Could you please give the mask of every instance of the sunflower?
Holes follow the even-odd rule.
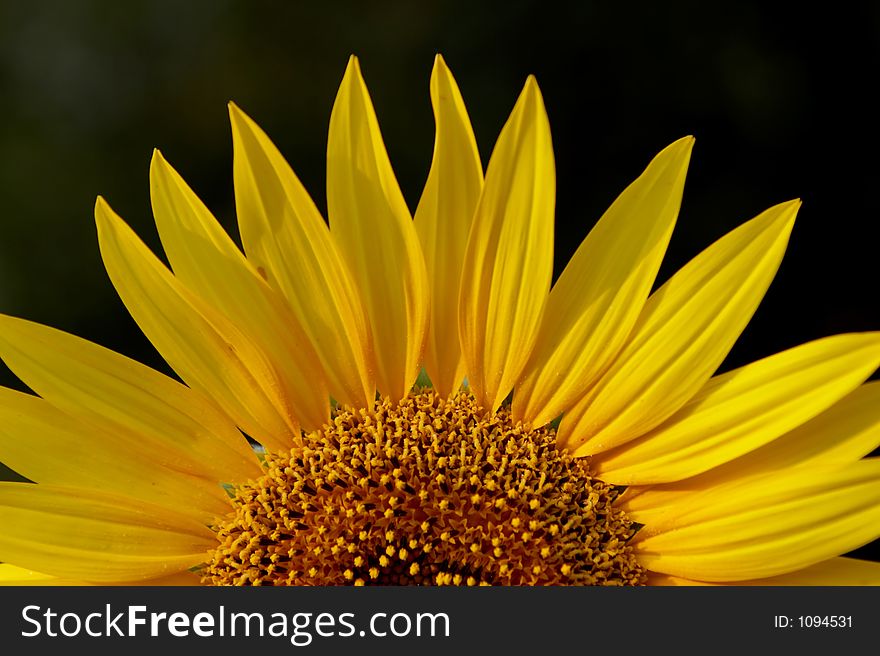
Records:
[[[33,482],[0,482],[0,579],[7,583],[270,584],[855,584],[880,583],[880,564],[838,557],[880,536],[880,459],[864,458],[880,443],[880,383],[864,383],[880,364],[880,333],[845,334],[816,340],[719,375],[714,375],[756,309],[780,263],[800,202],[774,206],[715,242],[651,293],[678,214],[693,138],[682,138],[659,153],[598,221],[551,289],[555,178],[550,128],[537,82],[529,77],[484,171],[461,94],[439,55],[429,85],[437,132],[430,173],[413,218],[398,187],[356,58],[349,61],[330,119],[327,170],[328,225],[274,144],[248,116],[231,104],[235,199],[244,255],[159,151],[149,171],[153,210],[170,271],[100,197],[95,207],[100,248],[109,277],[135,320],[182,382],[73,335],[17,318],[0,317],[0,357],[37,395],[0,388],[0,459]]]

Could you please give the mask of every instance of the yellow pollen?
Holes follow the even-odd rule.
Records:
[[[552,428],[535,429],[513,422],[505,408],[488,417],[467,392],[445,400],[429,390],[415,392],[396,404],[384,398],[369,409],[342,409],[321,429],[303,437],[302,444],[288,454],[266,454],[263,477],[237,487],[230,514],[215,523],[218,545],[209,554],[202,572],[204,582],[219,585],[566,585],[623,585],[644,583],[644,575],[627,543],[636,530],[628,516],[613,507],[615,488],[591,476],[587,461],[557,450]]]

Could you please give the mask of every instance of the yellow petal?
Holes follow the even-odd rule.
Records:
[[[517,382],[532,350],[543,313],[552,276],[555,170],[549,123],[539,88],[534,78],[530,77],[499,137],[489,163],[484,187],[473,221],[464,261],[459,302],[459,334],[467,369],[468,383],[478,402],[487,410],[494,412]]]
[[[483,175],[481,162],[467,111],[456,83],[441,56],[437,54],[431,79],[430,91],[436,126],[434,153],[430,171],[414,220],[426,263],[431,293],[430,320],[424,360],[425,367],[435,389],[443,396],[448,396],[458,390],[465,373],[465,367],[458,336],[458,300],[463,260],[473,216],[482,188]]]
[[[358,407],[367,407],[375,399],[375,389],[372,336],[355,285],[325,222],[308,194],[282,155],[259,126],[231,102],[229,110],[233,133],[235,201],[243,245],[249,261],[265,276],[269,284],[285,296],[293,313],[308,335],[322,363],[328,379],[331,394],[340,402]]]
[[[844,557],[838,557],[824,561],[803,569],[779,576],[765,579],[757,579],[738,583],[738,585],[771,586],[880,586],[880,563]]]
[[[640,487],[635,486],[627,488],[615,502],[615,506],[626,512],[627,516],[635,522],[642,524],[651,524],[656,522],[672,508],[695,493],[711,489],[702,487],[697,490],[689,488],[688,483],[703,477],[698,476],[678,483],[663,485]]]
[[[177,280],[223,315],[224,319],[244,335],[267,357],[282,387],[291,397],[316,405],[311,411],[297,405],[295,411],[311,421],[327,421],[330,401],[303,394],[303,387],[326,390],[323,367],[300,321],[290,311],[283,297],[271,289],[248,262],[210,212],[159,152],[155,151],[150,171],[152,204],[160,237]],[[303,422],[306,428],[316,428],[322,425]]]
[[[351,57],[331,113],[327,160],[327,198],[331,230],[342,256],[350,267],[370,322],[375,353],[376,379],[379,391],[395,400],[407,394],[417,378],[426,337],[429,306],[429,291],[424,261],[410,214],[400,190],[386,151],[374,110],[356,58]]]
[[[623,345],[637,319],[648,296],[665,252],[679,211],[686,173],[694,140],[689,136],[677,141],[658,154],[639,178],[622,193],[605,213],[580,246],[551,291],[535,347],[513,399],[512,412],[515,417],[542,426],[558,416],[590,387]]]
[[[839,557],[830,559],[800,570],[774,577],[744,581],[737,581],[734,585],[741,586],[880,586],[880,563],[849,558]],[[702,586],[714,584],[661,574],[649,573],[648,585],[669,586]]]
[[[5,563],[0,563],[0,586],[88,586],[97,584],[81,580],[56,577]],[[172,575],[136,581],[113,582],[113,585],[168,586],[188,586],[199,585],[199,576],[192,573],[184,571]]]
[[[214,481],[242,480],[259,474],[260,469],[252,451],[239,431],[211,404],[196,392],[166,376],[130,359],[70,334],[24,320],[0,315],[0,356],[14,373],[33,390],[61,411],[114,436],[121,443],[119,449],[134,448],[164,467]]]
[[[204,560],[206,551],[216,545],[216,539],[208,528],[189,518],[158,506],[131,502],[111,494],[74,488],[18,483],[0,483],[0,524],[5,528],[0,534],[0,560],[57,577],[100,582],[129,581],[152,578],[188,569]]]
[[[273,364],[261,350],[228,320],[181,284],[103,200],[99,199],[96,208],[99,242],[106,269],[117,291],[136,322],[164,358],[187,384],[210,397],[248,434],[265,445],[275,448],[289,448],[299,433],[298,421],[307,427],[320,426],[329,416],[329,396],[319,377],[312,383],[309,370],[299,370],[295,389],[285,387]],[[291,367],[301,363],[286,363]]]
[[[620,506],[639,523],[649,523],[690,495],[762,472],[833,462],[854,462],[867,455],[880,445],[880,380],[863,385],[814,418],[762,447],[704,473],[675,483],[639,488],[628,488],[620,500]]]
[[[782,258],[800,201],[793,201],[773,207],[720,239],[692,260],[649,298],[624,349],[591,390],[565,414],[558,436],[561,445],[579,455],[590,455],[618,446],[654,428],[683,406],[706,382],[723,360],[753,314],[773,278]]]
[[[647,578],[646,585],[653,587],[657,586],[670,587],[715,586],[726,585],[722,583],[710,583],[701,581],[697,581],[679,577],[653,572],[647,572]]]
[[[780,575],[798,570],[857,548],[880,536],[880,459],[870,459],[844,465],[834,464],[799,468],[762,474],[730,483],[691,497],[676,506],[636,535],[633,543],[639,562],[652,571],[692,579],[708,581],[736,581]]]
[[[142,579],[132,582],[125,581],[118,584],[122,586],[147,586],[151,587],[168,586],[178,587],[185,586],[201,586],[200,575],[197,571],[184,570],[173,574],[147,579]]]
[[[43,586],[66,585],[87,585],[87,582],[70,581],[66,581],[53,576],[14,566],[3,562],[0,566],[0,586]]]
[[[709,473],[728,476],[737,473],[741,476],[762,471],[829,462],[845,462],[857,460],[869,454],[880,445],[880,381],[873,381],[862,385],[823,413],[769,444]]]
[[[103,490],[172,508],[206,523],[229,512],[228,496],[216,480],[212,481],[161,466],[169,455],[166,451],[154,450],[155,442],[143,441],[131,435],[112,434],[79,421],[73,417],[56,409],[44,400],[31,395],[0,387],[0,461],[30,480],[35,482]]]
[[[672,482],[700,474],[770,442],[827,409],[854,389],[880,366],[880,332],[836,336],[814,341],[769,357],[712,379],[679,411],[655,429],[615,450],[600,454],[592,461],[596,472],[604,481],[617,485],[643,485]]]

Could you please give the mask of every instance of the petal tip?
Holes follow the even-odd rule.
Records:
[[[514,113],[519,108],[524,111],[529,115],[535,115],[543,117],[542,123],[546,123],[549,130],[549,123],[546,114],[546,109],[541,91],[536,78],[533,74],[530,74],[527,79],[519,98],[514,109]]]
[[[105,231],[115,232],[120,223],[124,225],[124,221],[112,208],[103,196],[99,195],[96,200],[95,209],[95,219],[98,230],[99,244]]]
[[[660,162],[664,161],[668,164],[675,164],[681,167],[686,167],[689,163],[695,142],[695,138],[691,135],[687,135],[673,142],[664,148],[657,156],[655,161]]]
[[[243,109],[231,100],[228,104],[228,111],[233,132],[234,135],[247,128],[253,129],[255,122]]]
[[[162,153],[159,148],[154,148],[152,152],[151,160],[150,164],[150,168],[151,174],[157,167],[165,167],[169,166],[168,162]]]
[[[334,105],[334,111],[342,98],[345,99],[343,104],[358,103],[363,98],[369,96],[358,59],[355,55],[351,55],[345,70]],[[331,123],[333,117],[331,112]]]
[[[357,56],[353,54],[351,54],[347,63],[345,74],[346,79],[352,76],[359,78],[361,77],[361,70],[359,60]]]
[[[691,135],[686,135],[672,142],[660,151],[662,153],[669,153],[677,156],[686,155],[690,155],[695,143],[695,138]]]
[[[109,204],[103,196],[99,194],[96,198],[95,206],[94,210],[95,212],[96,218],[99,218],[110,211],[111,211]]]
[[[785,230],[790,231],[793,227],[802,202],[800,198],[790,200],[780,203],[769,208],[757,216],[753,221],[759,221],[763,224],[768,225],[779,226],[779,230]]]
[[[536,78],[534,74],[529,74],[526,80],[523,91],[523,95],[526,96],[526,95],[530,97],[536,95],[540,98],[541,94],[540,89]]]
[[[780,204],[781,215],[785,218],[787,223],[793,223],[803,203],[801,198],[796,198]]]
[[[244,112],[234,101],[229,101],[227,104],[228,111],[231,122],[234,128],[238,124],[244,122],[247,115]]]

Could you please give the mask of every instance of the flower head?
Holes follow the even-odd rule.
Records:
[[[864,383],[880,364],[880,332],[840,335],[810,342],[720,375],[714,375],[763,297],[781,261],[800,202],[774,206],[711,245],[652,294],[652,288],[677,217],[694,139],[686,137],[663,149],[602,216],[551,289],[555,175],[550,128],[537,82],[530,77],[495,145],[485,175],[461,93],[439,55],[430,84],[437,133],[430,173],[413,218],[400,192],[356,58],[349,63],[331,116],[327,163],[328,226],[284,158],[257,124],[231,104],[236,208],[244,254],[158,150],[149,172],[153,210],[170,271],[100,197],[95,207],[99,241],[106,269],[128,310],[183,383],[85,340],[20,319],[0,316],[0,357],[38,396],[0,389],[0,459],[36,483],[0,483],[0,581],[257,584],[421,584],[880,583],[880,566],[837,556],[880,536],[880,461],[864,457],[880,443],[880,383]]]

